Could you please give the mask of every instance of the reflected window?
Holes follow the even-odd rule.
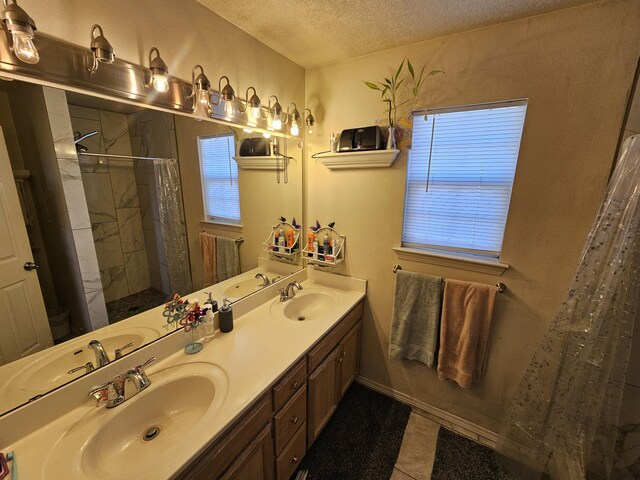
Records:
[[[198,137],[198,146],[204,205],[206,220],[220,223],[241,224],[237,164],[233,158],[235,154],[235,137],[232,133],[223,135]]]

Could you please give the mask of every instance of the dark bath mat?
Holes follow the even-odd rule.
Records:
[[[335,413],[302,461],[299,470],[308,470],[307,480],[389,480],[398,456],[404,433],[412,408],[354,382],[341,401]],[[298,474],[295,472],[292,479]]]
[[[514,480],[510,476],[501,470],[496,461],[495,454],[493,450],[444,428],[440,428],[438,436],[435,459],[433,467],[431,480]]]

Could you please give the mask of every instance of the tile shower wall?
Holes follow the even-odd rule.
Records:
[[[88,199],[85,195],[78,157],[74,145],[72,125],[69,121],[69,113],[65,91],[47,87],[43,87],[45,102],[55,148],[62,185],[80,271],[85,301],[92,330],[108,325],[108,319],[98,263],[92,239],[90,217],[87,213],[87,207]]]
[[[139,198],[143,229],[152,287],[168,294],[172,294],[166,257],[164,249],[154,176],[154,166],[152,161],[136,160],[135,174]],[[133,155],[138,156],[165,158],[178,158],[175,130],[173,115],[167,113],[150,110],[145,110],[140,112],[128,115],[129,129]]]
[[[133,161],[115,159],[104,157],[80,157],[80,167],[84,189],[86,195],[93,240],[95,247],[106,303],[145,290],[151,286],[139,198]],[[99,133],[80,142],[88,148],[89,152],[122,155],[132,155],[127,119],[124,114],[78,106],[68,105],[74,131],[84,134],[95,130]]]

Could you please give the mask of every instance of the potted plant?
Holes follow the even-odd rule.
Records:
[[[426,80],[433,75],[444,72],[440,70],[431,70],[425,77],[425,65],[423,65],[418,75],[409,59],[404,59],[392,77],[385,77],[383,82],[374,82],[364,81],[365,85],[369,88],[380,92],[381,97],[381,101],[387,105],[385,112],[388,116],[389,128],[389,135],[388,148],[395,148],[396,143],[400,141],[404,133],[402,130],[397,127],[398,119],[403,116],[403,111],[402,107],[410,103],[411,107],[415,106],[419,99]],[[405,65],[409,75],[402,75]],[[409,77],[411,81],[411,87],[407,82]]]

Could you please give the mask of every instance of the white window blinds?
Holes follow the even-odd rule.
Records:
[[[501,249],[527,104],[525,100],[453,108],[428,110],[414,113],[412,143],[408,164],[402,246],[434,249],[499,257]]]
[[[198,142],[205,213],[208,220],[225,223],[240,224],[240,212],[238,178],[238,172],[237,165],[233,158],[235,154],[235,141],[233,133],[229,135],[198,137]]]

